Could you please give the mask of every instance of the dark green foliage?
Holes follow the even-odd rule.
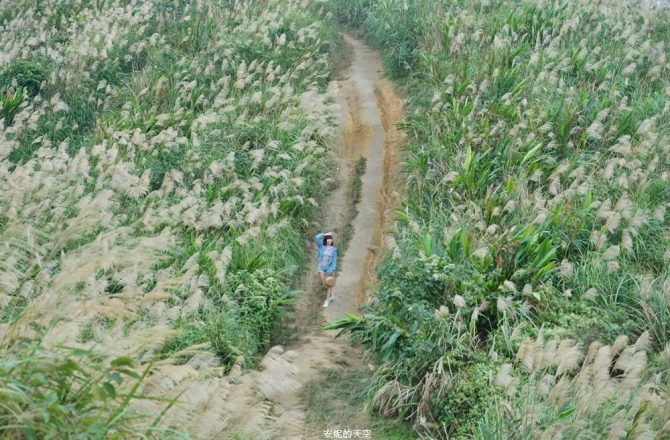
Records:
[[[215,307],[201,308],[196,316],[191,316],[187,319],[180,318],[172,323],[178,332],[177,336],[166,343],[162,349],[162,354],[166,356],[197,344],[208,343],[212,352],[216,354],[225,366],[230,367],[236,362],[240,361],[244,364],[252,364],[261,347],[258,339],[255,334],[255,329],[245,324],[235,308],[225,307],[221,305]],[[183,360],[189,360],[190,356]]]
[[[368,11],[374,0],[352,0],[348,1],[332,1],[332,9],[337,20],[342,23],[356,28],[360,28],[368,17]]]
[[[185,152],[183,148],[175,148],[169,149],[161,149],[157,154],[142,158],[139,165],[144,169],[150,170],[150,184],[149,191],[154,191],[160,189],[166,174],[174,169],[178,170],[183,168],[183,164],[185,160]],[[186,177],[191,181],[190,175]]]
[[[15,115],[19,110],[20,105],[23,103],[24,97],[24,89],[18,89],[12,93],[0,94],[0,119],[4,119],[5,125],[11,125],[13,121]]]
[[[475,426],[475,422],[482,416],[500,394],[498,390],[490,385],[490,378],[494,370],[484,364],[475,363],[467,366],[462,366],[462,369],[454,369],[454,366],[450,366],[450,370],[458,372],[449,379],[449,385],[439,394],[435,394],[433,403],[437,408],[436,420],[444,425],[453,427],[452,439],[467,439]]]
[[[25,89],[28,96],[32,98],[39,93],[41,84],[47,77],[49,72],[47,62],[34,60],[17,59],[0,70],[0,91],[3,95],[7,94],[9,89],[15,84],[16,89]]]
[[[270,331],[283,314],[285,307],[289,302],[291,296],[276,277],[265,268],[252,272],[241,270],[234,273],[227,281],[227,294],[237,305],[237,310],[249,327],[255,329],[262,347],[266,347],[270,340]]]
[[[19,110],[19,106],[27,99],[32,98],[38,94],[42,83],[48,77],[48,71],[46,67],[46,63],[42,61],[32,60],[17,59],[0,70],[0,119],[5,119],[5,125],[11,125],[15,115]]]
[[[433,14],[431,2],[374,2],[371,6],[370,12],[367,16],[364,25],[369,39],[378,48],[383,48],[384,59],[395,74],[401,76],[409,75],[415,67],[420,56],[423,39],[425,38],[423,21]]]
[[[109,294],[113,294],[121,292],[123,290],[124,286],[121,282],[114,278],[110,277],[109,277],[107,281],[107,285],[105,289],[105,292]]]
[[[5,323],[10,322],[19,317],[27,305],[28,299],[21,295],[14,295],[11,301],[2,308],[2,312],[0,315],[0,322]]]
[[[177,337],[169,341],[161,350],[165,355],[201,343],[208,343],[212,351],[218,355],[225,366],[230,367],[236,362],[241,361],[246,366],[252,366],[258,354],[268,348],[274,331],[294,293],[287,290],[271,271],[267,269],[250,270],[240,269],[232,272],[226,282],[226,286],[221,297],[216,299],[213,304],[200,308],[197,315],[188,319],[179,319],[172,324],[178,331]]]
[[[356,163],[354,170],[354,178],[352,183],[351,198],[354,204],[358,203],[360,200],[362,183],[361,178],[365,173],[366,165],[366,159],[362,156]]]

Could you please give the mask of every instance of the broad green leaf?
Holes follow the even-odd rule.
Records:
[[[122,357],[118,357],[111,361],[111,363],[112,367],[127,366],[132,367],[133,365],[133,361],[130,357],[120,356]]]
[[[523,165],[528,161],[539,151],[543,144],[539,143],[535,146],[536,147],[531,148],[526,154],[522,160],[521,165]]]

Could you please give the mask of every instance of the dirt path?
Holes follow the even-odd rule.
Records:
[[[324,315],[330,320],[349,312],[355,312],[362,299],[362,294],[367,278],[367,266],[375,248],[379,246],[384,218],[384,200],[382,191],[382,185],[386,171],[385,148],[386,131],[382,119],[391,112],[381,108],[381,104],[388,105],[388,100],[382,100],[377,97],[393,91],[381,79],[382,66],[378,54],[358,41],[348,37],[347,42],[352,46],[353,56],[348,79],[342,82],[340,90],[346,102],[342,107],[348,109],[347,125],[351,128],[351,135],[347,135],[340,145],[346,159],[355,160],[361,156],[366,158],[366,170],[362,178],[361,198],[358,207],[358,214],[353,222],[353,235],[348,248],[341,262],[341,270],[333,293],[336,300],[325,310]]]
[[[205,373],[212,359],[196,357],[183,366],[166,367],[151,378],[144,390],[169,397],[180,395],[178,404],[169,411],[166,419],[185,427],[192,437],[202,439],[324,439],[324,429],[335,427],[307,425],[301,397],[305,385],[318,378],[325,371],[340,368],[352,369],[365,368],[360,359],[362,354],[345,339],[333,339],[334,332],[323,332],[321,325],[349,312],[358,314],[358,305],[367,302],[366,288],[371,280],[371,269],[381,252],[383,230],[390,217],[396,195],[391,189],[401,139],[393,124],[400,118],[401,104],[394,92],[390,82],[382,78],[383,67],[379,55],[357,39],[344,36],[352,51],[352,62],[344,79],[336,83],[341,113],[340,139],[336,151],[340,184],[335,192],[330,195],[327,207],[327,218],[335,218],[337,225],[323,225],[324,229],[330,228],[339,232],[347,221],[349,181],[355,161],[362,155],[367,159],[366,171],[362,178],[361,198],[358,207],[358,214],[353,221],[353,236],[345,253],[339,256],[340,271],[334,293],[336,300],[326,309],[321,308],[324,293],[314,273],[307,274],[305,281],[305,294],[298,300],[294,318],[300,338],[288,348],[277,346],[271,348],[262,360],[258,371],[243,373],[235,366],[229,375]],[[363,413],[359,419],[340,429],[365,427],[366,417]]]

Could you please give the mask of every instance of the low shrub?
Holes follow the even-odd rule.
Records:
[[[18,90],[25,89],[28,96],[32,98],[38,94],[42,83],[47,77],[49,73],[47,66],[50,65],[43,60],[37,60],[17,59],[4,67],[0,71],[0,94],[7,94],[10,89]]]

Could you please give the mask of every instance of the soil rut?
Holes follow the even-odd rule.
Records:
[[[228,375],[212,374],[215,360],[205,355],[196,356],[184,365],[159,368],[145,386],[145,391],[165,396],[179,396],[180,403],[169,410],[166,419],[172,424],[177,424],[195,439],[322,439],[324,426],[317,428],[306,426],[301,396],[302,388],[326,370],[336,368],[365,368],[359,360],[362,354],[345,339],[334,339],[334,332],[321,331],[321,324],[336,319],[348,312],[358,313],[358,305],[367,302],[366,288],[371,280],[371,270],[383,247],[383,230],[390,217],[397,194],[392,189],[401,138],[393,125],[400,118],[401,104],[390,82],[382,77],[383,68],[379,55],[363,43],[349,36],[344,36],[354,55],[345,79],[336,83],[341,122],[339,140],[335,154],[340,185],[329,197],[326,209],[327,218],[336,219],[336,225],[323,225],[323,229],[342,230],[349,209],[347,197],[354,164],[361,155],[367,159],[366,171],[362,178],[361,198],[358,207],[358,214],[353,221],[353,236],[345,253],[339,257],[340,270],[334,291],[335,301],[326,309],[321,308],[325,293],[312,272],[305,276],[304,293],[298,300],[294,319],[301,335],[291,347],[274,346],[262,359],[259,370],[243,373],[235,366]]]

